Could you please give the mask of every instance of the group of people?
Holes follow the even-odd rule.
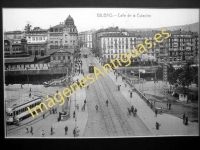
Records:
[[[57,114],[57,108],[56,107],[54,108],[50,108],[49,110],[50,114],[53,113],[53,114]]]
[[[29,133],[29,128],[27,124],[26,127],[26,133]],[[30,132],[33,136],[33,127],[31,125]]]
[[[167,102],[167,107],[170,111],[171,107],[171,102]]]
[[[137,114],[137,109],[135,108],[134,107],[132,104],[131,108],[128,108],[128,112],[130,116],[132,112],[134,116],[135,115]]]

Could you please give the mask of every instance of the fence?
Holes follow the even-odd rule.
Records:
[[[153,110],[151,111],[155,111],[155,103],[153,103],[150,99],[146,98],[144,94],[142,94],[139,90],[135,88],[133,84],[132,83],[130,78],[126,77],[125,76],[126,75],[121,74],[123,73],[117,73],[123,77],[124,77],[125,77],[127,83],[128,83],[128,84],[132,89],[134,87],[134,91],[141,97],[141,99],[145,101],[148,106]]]

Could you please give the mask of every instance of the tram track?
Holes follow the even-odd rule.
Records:
[[[101,111],[103,115],[107,130],[108,134],[111,135],[118,136],[116,135],[123,136],[129,136],[133,135],[132,130],[130,126],[122,112],[113,95],[105,80],[106,79],[101,79],[104,77],[99,77],[99,80],[95,80],[96,84],[92,84],[92,88],[97,96],[97,99],[101,109]],[[112,107],[106,106],[106,101],[105,99],[108,99],[110,103],[108,104]],[[95,64],[92,60],[90,57],[90,61],[94,64]],[[88,66],[88,62],[86,59],[87,64]],[[104,99],[105,100],[103,102],[102,99]],[[116,118],[117,119],[112,119],[112,118]],[[98,92],[99,91],[101,92]]]
[[[42,120],[43,120],[43,115],[42,115],[40,116],[39,116],[36,118],[25,123],[20,123],[19,126],[16,126],[12,128],[6,130],[7,133],[5,134],[10,135],[11,133],[11,135],[19,130],[23,129],[27,124],[29,126],[34,124]],[[41,94],[39,95],[34,95],[40,97],[46,97],[44,96],[40,96],[44,94],[45,95],[47,95],[41,92],[37,92],[33,91],[34,93]],[[42,114],[45,114],[45,117],[47,117],[51,114],[49,113],[51,112],[47,111]],[[49,94],[50,97],[52,97],[54,96]]]

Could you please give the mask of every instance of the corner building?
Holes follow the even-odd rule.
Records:
[[[78,47],[78,32],[76,26],[75,26],[73,18],[69,15],[67,19],[63,22],[59,22],[61,23],[55,26],[51,27],[50,27],[49,31],[48,40],[49,40],[48,49],[53,50],[57,50],[61,48],[66,48],[64,49],[73,48],[75,51]]]

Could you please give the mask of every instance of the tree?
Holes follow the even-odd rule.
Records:
[[[167,76],[169,84],[173,85],[175,83],[173,74],[175,70],[175,69],[171,64],[166,68],[168,68],[167,71],[168,76]]]
[[[180,82],[180,83],[183,87],[188,86],[194,81],[194,71],[192,67],[191,68],[191,64],[194,62],[190,61],[187,61],[184,67],[183,68],[183,72],[179,75],[178,79]]]
[[[25,27],[24,31],[25,30],[27,32],[29,32],[30,31],[32,26],[28,23]]]

